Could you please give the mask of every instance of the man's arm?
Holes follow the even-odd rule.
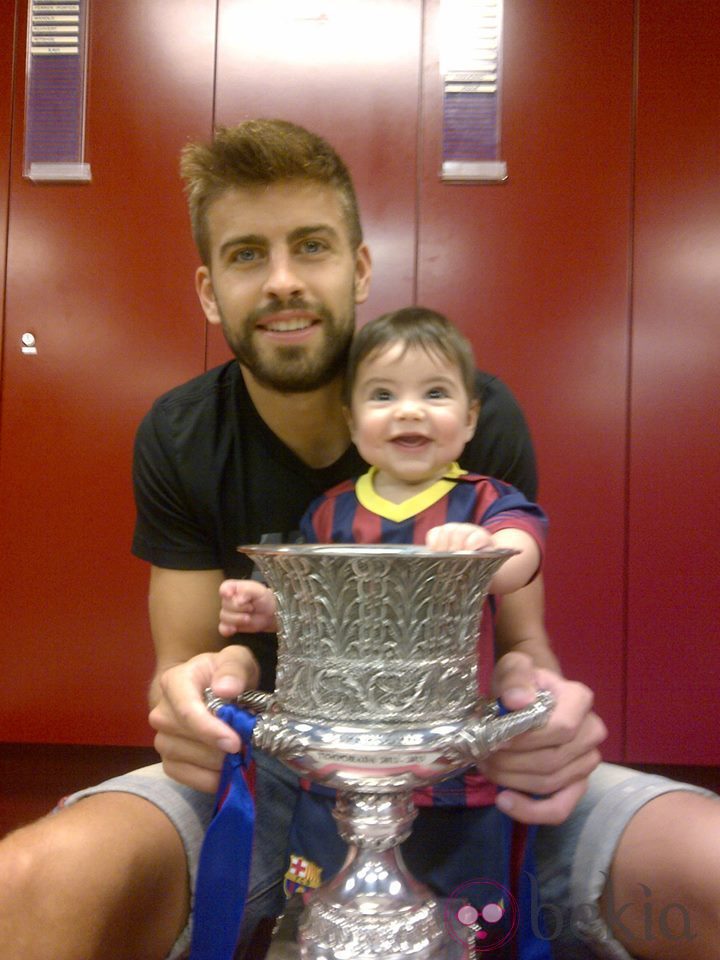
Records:
[[[593,694],[584,684],[563,679],[544,626],[544,598],[542,578],[538,578],[523,589],[503,597],[497,627],[498,647],[501,655],[496,665],[493,678],[494,692],[510,710],[519,709],[533,701],[537,689],[549,689],[555,699],[555,707],[545,727],[519,736],[502,746],[481,765],[483,772],[491,781],[507,788],[498,795],[498,806],[514,818],[527,823],[559,823],[566,819],[587,788],[587,779],[601,759],[598,748],[607,735],[604,723],[592,710]]]
[[[246,689],[258,686],[259,667],[251,651],[243,646],[223,647],[223,640],[218,631],[218,619],[220,606],[219,587],[224,578],[222,570],[192,571],[151,567],[149,604],[151,628],[156,652],[156,669],[150,692],[151,707],[150,722],[156,731],[155,744],[167,775],[199,790],[215,792],[225,752],[237,752],[240,746],[238,736],[232,729],[208,712],[204,704],[203,690],[210,686],[218,696],[232,698]]]
[[[219,651],[224,643],[218,631],[218,619],[220,606],[219,587],[224,578],[221,570],[174,570],[151,566],[149,592],[149,614],[151,631],[155,650],[156,666],[149,697],[151,706],[155,706],[161,696],[160,678],[167,669],[184,662],[201,653]]]
[[[547,668],[561,674],[560,664],[551,648],[551,643],[545,627],[544,582],[541,573],[520,590],[504,596],[501,601],[496,626],[496,644],[499,658],[511,652],[528,654],[535,666]]]

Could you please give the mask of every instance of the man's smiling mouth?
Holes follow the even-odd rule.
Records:
[[[274,333],[291,333],[305,330],[313,326],[320,321],[314,314],[305,311],[273,315],[260,319],[256,325],[259,330]]]

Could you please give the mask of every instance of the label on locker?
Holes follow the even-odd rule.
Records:
[[[440,62],[443,97],[442,180],[493,181],[506,179],[508,169],[500,157],[500,106],[502,51],[502,0],[441,0],[440,15]]]
[[[90,0],[78,0],[72,3],[49,3],[42,0],[31,0],[28,7],[27,38],[27,83],[25,113],[24,175],[34,180],[75,181],[89,179],[84,161],[85,117],[87,72],[88,10]]]

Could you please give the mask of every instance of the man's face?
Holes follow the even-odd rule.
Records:
[[[222,324],[226,339],[238,360],[261,385],[284,392],[307,392],[327,384],[342,372],[355,325],[355,304],[367,299],[371,266],[366,246],[352,250],[339,196],[334,188],[307,181],[288,181],[272,185],[229,189],[208,207],[208,222],[211,256],[210,265],[199,268],[196,279],[197,291],[209,322]]]

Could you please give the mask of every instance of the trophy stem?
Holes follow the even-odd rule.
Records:
[[[339,792],[334,813],[342,837],[351,845],[345,863],[335,878],[312,895],[299,927],[300,957],[304,960],[467,960],[472,955],[467,946],[455,941],[445,925],[443,908],[428,888],[412,877],[404,864],[399,845],[410,833],[416,813],[410,792],[368,795]]]

